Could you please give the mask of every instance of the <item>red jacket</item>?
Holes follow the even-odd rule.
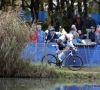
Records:
[[[37,43],[38,41],[38,32],[36,30],[30,38],[30,41],[34,43]]]

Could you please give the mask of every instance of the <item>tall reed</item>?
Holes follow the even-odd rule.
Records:
[[[15,67],[20,67],[16,64],[18,64],[18,62],[20,62],[19,58],[23,49],[26,45],[28,41],[29,43],[29,35],[30,37],[29,27],[17,17],[17,14],[13,13],[3,13],[0,17],[0,76],[10,76],[15,72],[14,68],[15,70]]]

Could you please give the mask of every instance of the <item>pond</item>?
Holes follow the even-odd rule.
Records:
[[[78,79],[74,80],[72,79],[66,80],[68,79],[64,80],[66,79],[62,80],[64,79],[32,79],[26,78],[28,79],[24,78],[23,79],[13,78],[1,78],[0,81],[0,90],[100,90],[100,80],[94,80],[96,81],[92,80],[76,80]]]

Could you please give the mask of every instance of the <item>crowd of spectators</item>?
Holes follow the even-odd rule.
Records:
[[[84,34],[82,30],[83,24],[83,20],[80,15],[81,14],[77,14],[77,16],[73,20],[70,30],[70,32],[67,32],[64,28],[63,26],[59,26],[59,30],[57,30],[56,31],[55,26],[51,25],[48,26],[47,30],[43,31],[45,30],[42,30],[42,26],[40,25],[32,25],[33,34],[31,35],[30,40],[35,43],[55,43],[55,39],[58,39],[61,35],[69,33],[73,34],[71,33],[76,32],[79,34],[79,37],[75,39],[73,39],[73,43],[79,43],[86,44],[85,41],[86,40],[88,39],[92,42],[94,42],[100,45],[100,22],[97,26],[95,20],[93,19],[91,15],[88,15],[86,22],[86,34]]]

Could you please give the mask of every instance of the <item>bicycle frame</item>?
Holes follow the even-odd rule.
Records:
[[[64,58],[62,61],[65,61],[63,60],[68,59],[68,57],[73,56],[72,50],[69,50],[70,53],[66,56]]]
[[[65,55],[64,59],[62,59],[62,62],[66,59],[71,56],[73,56],[72,50],[70,49],[67,51],[71,52],[66,56]],[[58,52],[61,51],[57,49],[58,47],[58,45],[51,45],[54,46],[56,49],[56,55],[55,55],[58,59]],[[51,63],[53,63],[52,61]]]

